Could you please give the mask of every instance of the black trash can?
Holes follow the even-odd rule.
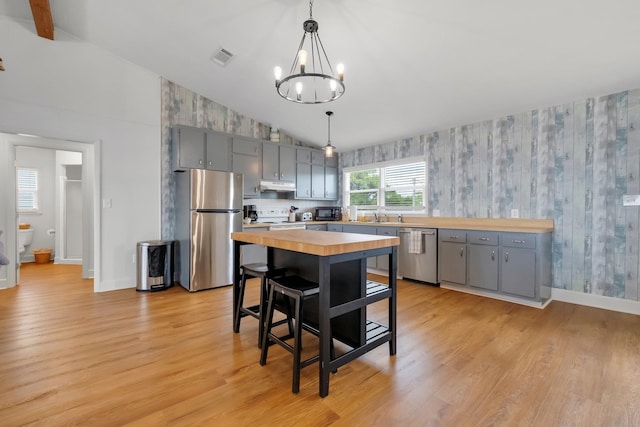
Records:
[[[174,241],[158,240],[137,242],[137,284],[136,291],[157,291],[166,289],[173,286],[174,264]]]

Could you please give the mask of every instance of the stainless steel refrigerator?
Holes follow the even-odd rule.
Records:
[[[192,292],[233,284],[233,243],[229,236],[231,232],[242,231],[243,181],[243,174],[195,169],[176,173],[176,217],[175,238],[177,245],[176,267],[180,285]]]

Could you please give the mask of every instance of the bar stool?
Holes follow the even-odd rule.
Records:
[[[235,333],[239,332],[241,318],[248,316],[254,317],[259,320],[258,337],[258,347],[262,347],[262,340],[264,328],[264,323],[262,315],[266,307],[267,285],[267,280],[271,278],[283,277],[287,270],[286,268],[276,268],[270,269],[266,263],[249,263],[241,266],[241,277],[237,304],[235,308],[235,323],[233,328]],[[246,281],[248,277],[257,277],[261,278],[261,283],[259,304],[244,307],[244,298],[246,286]],[[290,331],[292,328],[291,324],[289,319]]]
[[[301,369],[319,360],[319,354],[301,362],[302,343],[301,338],[303,328],[317,336],[320,334],[318,330],[304,323],[303,316],[304,301],[319,295],[319,284],[296,276],[287,276],[276,279],[269,279],[268,307],[266,313],[264,334],[262,341],[260,363],[263,367],[266,363],[269,346],[273,343],[279,344],[293,355],[293,369],[292,392],[298,394],[300,385],[300,373]],[[278,337],[272,333],[274,311],[278,293],[288,297],[294,302],[293,315],[294,327],[293,336],[289,335]],[[330,352],[332,360],[335,357],[332,338],[331,341]],[[289,338],[293,338],[293,346],[286,342]]]

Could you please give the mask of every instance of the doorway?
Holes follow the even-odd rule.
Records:
[[[8,202],[4,215],[0,211],[0,229],[5,228],[5,245],[10,263],[0,274],[0,288],[12,287],[19,282],[19,260],[18,223],[22,221],[21,213],[18,213],[16,171],[17,153],[23,149],[39,149],[52,153],[56,152],[74,154],[80,157],[82,166],[80,170],[73,162],[59,160],[56,164],[55,193],[61,201],[65,192],[72,193],[72,199],[49,208],[54,211],[55,219],[54,226],[39,229],[41,239],[50,238],[51,246],[55,246],[56,262],[62,264],[82,264],[82,278],[94,278],[94,292],[99,284],[95,262],[99,257],[99,237],[93,224],[99,224],[96,216],[98,176],[96,166],[98,143],[86,143],[38,137],[0,133],[0,165],[4,160],[9,167],[0,173],[7,185],[1,197]],[[71,230],[68,226],[72,221],[77,226]],[[39,244],[34,238],[34,244]]]

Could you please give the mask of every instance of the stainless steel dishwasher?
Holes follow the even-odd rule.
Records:
[[[437,229],[412,227],[399,229],[400,244],[398,257],[399,273],[403,278],[416,280],[433,284],[438,284],[437,265]]]

